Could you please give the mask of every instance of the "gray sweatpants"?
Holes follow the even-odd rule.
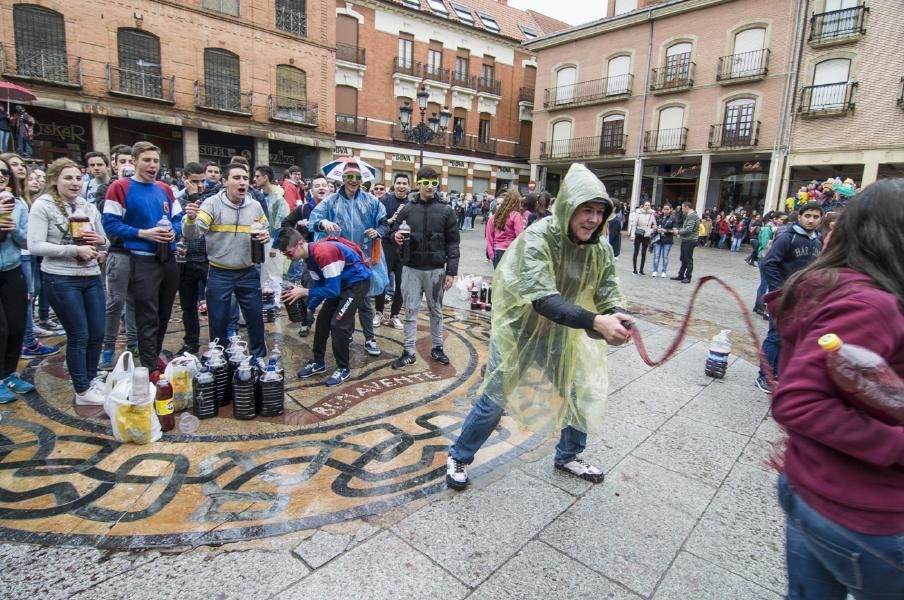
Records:
[[[361,303],[358,308],[359,310],[359,319],[365,339],[365,341],[375,340],[375,337],[373,321],[376,314],[372,298],[368,296]]]
[[[106,281],[105,333],[104,334],[103,349],[113,350],[119,331],[121,318],[125,307],[125,316],[127,347],[137,346],[137,330],[133,302],[128,290],[131,268],[130,254],[120,252],[109,252],[105,267]]]
[[[426,270],[413,269],[406,266],[402,269],[401,290],[405,309],[404,330],[405,338],[404,347],[407,352],[414,354],[417,334],[417,315],[421,304],[422,296],[426,296],[427,303],[430,314],[430,325],[432,341],[432,347],[443,347],[443,325],[442,304],[444,293],[445,268]]]

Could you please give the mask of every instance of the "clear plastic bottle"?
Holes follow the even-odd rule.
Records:
[[[904,381],[881,356],[864,347],[844,343],[838,335],[831,333],[823,336],[817,341],[820,347],[827,352],[826,358],[828,370],[833,383],[844,392],[847,401],[874,417],[893,425],[904,424]]]
[[[410,239],[411,235],[411,228],[405,219],[398,228],[398,232],[402,234],[403,241],[400,255],[404,264],[411,259],[411,243]]]
[[[709,352],[705,367],[705,373],[707,376],[720,379],[724,377],[727,369],[729,356],[731,351],[730,330],[722,330],[720,333],[713,337],[710,345]]]
[[[278,372],[281,368],[281,362],[282,354],[279,349],[278,345],[274,345],[274,347],[270,354],[268,362],[268,367],[274,367]]]
[[[205,419],[218,416],[218,408],[217,391],[214,376],[207,365],[204,365],[197,376],[195,384],[195,413],[198,418]]]
[[[258,240],[258,236],[265,230],[264,226],[258,221],[254,221],[251,225],[250,229],[251,231],[250,241],[251,247],[251,255],[252,263],[257,264],[261,264],[264,262],[265,254],[264,244]]]
[[[234,375],[232,384],[233,404],[233,414],[236,419],[245,420],[256,418],[256,411],[254,377],[251,365],[251,361],[250,357],[246,357],[236,369]]]
[[[159,262],[164,263],[169,262],[171,254],[169,242],[158,242],[157,244],[156,255]],[[165,213],[156,224],[156,227],[162,227],[172,232],[173,226]]]

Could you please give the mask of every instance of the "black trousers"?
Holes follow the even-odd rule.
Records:
[[[27,288],[23,271],[21,265],[6,271],[0,271],[0,379],[4,379],[11,374],[16,371],[21,351],[25,328],[27,300]]]
[[[634,273],[638,273],[637,264],[638,252],[641,252],[641,260],[640,273],[643,274],[644,272],[646,258],[651,238],[644,236],[636,235],[634,241],[634,248],[632,261]]]
[[[327,338],[332,335],[332,350],[338,368],[346,369],[350,368],[349,340],[355,329],[355,314],[367,295],[370,285],[370,280],[362,280],[342,289],[339,298],[331,298],[324,301],[318,314],[316,322],[313,349],[314,360],[324,364]]]
[[[403,266],[401,260],[398,247],[390,242],[383,245],[383,251],[386,258],[388,270],[394,277],[395,287],[390,312],[390,317],[397,317],[400,313],[402,306],[402,302],[401,283]],[[385,293],[374,297],[375,307],[376,313],[382,313],[385,307]]]
[[[207,281],[208,269],[208,262],[187,262],[179,264],[180,275],[179,284],[180,307],[182,311],[184,327],[183,343],[190,348],[197,349],[200,345],[200,324],[198,310],[198,303],[201,298],[199,292],[200,288],[199,283]]]
[[[179,284],[179,274],[178,265],[173,257],[166,263],[159,263],[155,257],[132,254],[129,290],[134,302],[139,351],[141,363],[151,371],[155,370],[163,344]]]
[[[693,270],[693,253],[697,243],[693,240],[682,240],[680,248],[680,266],[678,276],[684,279],[691,279]]]

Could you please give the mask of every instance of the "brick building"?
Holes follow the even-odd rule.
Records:
[[[790,150],[784,175],[787,188],[792,194],[804,183],[836,176],[849,177],[864,186],[881,177],[904,176],[904,59],[900,49],[904,44],[904,29],[901,25],[902,4],[893,0],[817,0],[810,3],[801,33],[802,52],[797,79],[793,121],[783,145]]]
[[[537,13],[510,8],[504,0],[366,0],[347,2],[338,0],[336,10],[337,45],[336,76],[336,154],[357,154],[378,169],[388,184],[395,173],[413,174],[419,166],[418,145],[407,141],[399,122],[400,109],[406,101],[413,107],[412,124],[420,121],[416,95],[422,86],[429,94],[425,118],[437,117],[448,109],[448,129],[438,134],[425,148],[424,162],[442,172],[442,189],[460,192],[497,191],[513,185],[526,190],[529,174],[527,161],[532,128],[533,91],[536,65],[533,55],[522,47],[522,41],[569,26]]]
[[[4,78],[23,83],[39,97],[30,110],[37,120],[33,157],[49,161],[64,155],[79,159],[88,148],[108,151],[111,145],[147,139],[162,147],[165,166],[176,167],[193,160],[226,162],[232,155],[241,154],[258,164],[270,163],[279,173],[291,164],[302,164],[309,173],[332,155],[334,129],[335,2],[312,0],[210,0],[105,2],[100,0],[36,0],[30,3],[0,0],[0,37],[3,41],[0,69]]]

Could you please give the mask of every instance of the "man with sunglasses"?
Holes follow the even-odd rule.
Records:
[[[375,197],[380,201],[386,192],[385,184],[381,183],[375,183],[372,187],[372,192]]]
[[[443,349],[443,326],[442,303],[444,291],[450,289],[457,274],[460,252],[460,237],[457,218],[451,206],[441,201],[439,189],[440,185],[439,175],[433,167],[425,166],[418,171],[416,179],[419,191],[411,197],[411,202],[402,208],[393,224],[394,240],[402,249],[402,261],[403,267],[401,287],[405,309],[404,331],[405,335],[404,352],[392,364],[393,369],[401,369],[416,362],[415,347],[417,331],[417,316],[422,296],[426,296],[430,317],[432,343],[431,358],[444,365],[450,362]],[[405,221],[411,229],[410,238],[406,240],[398,228]]]
[[[318,204],[310,215],[308,227],[314,234],[315,242],[330,236],[339,236],[354,242],[369,256],[373,244],[389,229],[385,208],[374,196],[362,189],[362,168],[354,162],[348,162],[343,173],[343,185],[334,193]],[[365,339],[365,351],[372,356],[378,356],[381,352],[377,344],[374,331],[374,320],[375,312],[371,296],[383,291],[388,281],[387,269],[385,259],[382,255],[377,263],[371,265],[372,276],[370,289],[359,307],[359,318]]]

